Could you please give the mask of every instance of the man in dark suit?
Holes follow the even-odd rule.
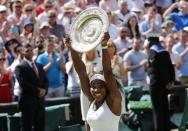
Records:
[[[33,54],[33,50],[31,45],[26,43],[23,47],[24,60],[16,67],[15,72],[17,78],[21,88],[21,95],[19,101],[19,109],[21,110],[22,116],[22,131],[33,131],[32,128],[33,126],[34,131],[44,131],[45,119],[45,102],[44,97],[47,93],[48,81],[45,75],[45,73],[42,66],[32,61]]]

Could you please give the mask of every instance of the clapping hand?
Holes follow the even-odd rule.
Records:
[[[143,66],[146,65],[148,61],[145,59],[146,60],[142,60],[139,64],[141,65],[139,66]]]
[[[54,59],[53,58],[53,53],[49,53],[48,58],[49,56],[49,62],[52,63],[53,63]]]

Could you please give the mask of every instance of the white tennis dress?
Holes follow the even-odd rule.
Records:
[[[92,102],[92,103],[87,114],[87,122],[88,122],[90,127],[90,131],[118,131],[119,122],[120,118],[120,116],[118,116],[113,113],[112,113],[107,104],[105,100],[104,103],[95,111],[93,107],[94,107],[94,102]]]

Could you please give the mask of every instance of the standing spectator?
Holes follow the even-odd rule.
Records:
[[[37,63],[38,63],[42,64],[46,74],[49,82],[48,91],[47,97],[63,97],[65,92],[65,85],[64,74],[66,73],[65,64],[65,60],[63,54],[57,54],[55,51],[55,46],[54,44],[55,42],[53,38],[48,38],[45,42],[45,52],[38,56],[37,61],[36,59]]]
[[[181,2],[176,2],[171,5],[164,13],[163,15],[164,19],[168,14],[174,23],[174,31],[178,31],[177,32],[184,28],[184,27],[188,26],[188,2],[183,0],[179,1]],[[175,13],[171,12],[176,8],[180,9],[179,10],[179,12],[173,12]]]
[[[141,32],[140,34],[139,28],[138,21],[135,15],[130,16],[127,20],[127,27],[129,28],[130,36],[129,34],[130,39],[136,38],[140,38],[141,36]]]
[[[144,89],[146,86],[146,71],[147,59],[147,55],[141,51],[142,45],[141,40],[139,39],[134,38],[133,41],[133,46],[132,50],[128,51],[124,56],[123,62],[124,60],[124,66],[125,68],[128,72],[128,85],[133,86],[142,86]]]
[[[74,19],[76,14],[75,13],[75,9],[79,7],[74,6],[69,3],[65,3],[63,7],[63,13],[58,16],[58,17],[62,17],[60,18],[61,20],[62,25],[66,28],[65,29],[66,34],[68,34],[70,31],[70,27]]]
[[[141,9],[144,7],[144,1],[146,0],[126,0],[128,5],[128,9],[132,10],[130,9],[134,8]]]
[[[39,11],[37,12],[43,12],[41,13],[37,16],[37,22],[39,25],[44,21],[48,21],[48,15],[47,14],[49,10],[54,9],[54,5],[52,1],[53,0],[45,0],[43,4],[42,3],[41,8],[44,8],[42,9],[38,9]]]
[[[171,20],[166,20],[161,24],[162,34],[162,35],[166,37],[167,36],[170,34],[173,34],[173,30],[174,22]]]
[[[66,72],[68,76],[67,90],[67,94],[68,92],[70,96],[73,97],[78,96],[76,97],[80,96],[80,82],[77,74],[73,65],[73,63],[70,55],[69,60],[66,64]]]
[[[110,35],[110,39],[114,40],[115,39],[118,37],[118,29],[116,25],[115,26],[114,15],[112,12],[113,11],[107,11],[108,18],[109,20],[109,24],[108,31]]]
[[[12,87],[11,78],[11,74],[10,72],[6,70],[6,65],[5,67],[6,60],[5,56],[3,52],[0,52],[0,103],[5,103],[12,102],[13,100],[12,95],[13,97],[12,92]]]
[[[36,21],[36,17],[35,19],[36,15],[36,14],[34,6],[31,4],[27,4],[25,5],[24,5],[22,14],[20,22],[21,24],[22,25],[25,19],[29,19],[27,18],[31,19],[31,20],[34,24]]]
[[[179,54],[172,51],[172,49],[175,44],[172,36],[168,35],[170,36],[167,36],[166,41],[166,47],[168,52],[169,52],[172,63],[174,65],[175,69],[175,73],[176,83],[174,84],[179,83],[178,73],[177,75],[178,71],[178,69],[181,67],[180,58]]]
[[[150,8],[147,13],[145,17],[146,17],[145,20],[140,23],[139,26],[141,34],[142,35],[146,37],[147,35],[155,33],[159,33],[161,32],[160,27],[160,23],[157,18],[155,14],[153,12],[153,8]]]
[[[160,13],[164,13],[165,10],[171,5],[172,5],[172,1],[174,0],[156,0],[156,6],[157,6]]]
[[[48,80],[47,79],[45,75],[45,73],[41,65],[36,63],[32,60],[33,54],[33,50],[30,44],[25,44],[23,47],[24,60],[17,66],[16,65],[15,73],[22,91],[19,101],[19,109],[21,110],[22,118],[22,131],[32,131],[32,127],[34,127],[34,131],[44,131],[45,117],[45,104],[44,97],[47,93]]]
[[[167,50],[161,45],[159,41],[159,37],[155,36],[151,36],[148,38],[149,44],[149,49],[150,47],[148,58],[149,65],[148,69],[148,73],[150,80],[150,92],[153,108],[154,127],[155,131],[170,131],[170,119],[168,105],[168,89],[170,89],[175,79],[174,67],[173,66],[171,61],[170,56]]]
[[[34,24],[32,20],[28,18],[26,19],[24,19],[23,24],[23,29],[21,35],[20,33],[21,42],[25,43],[30,42],[31,45],[34,45],[34,38],[35,40],[34,31]]]
[[[118,4],[116,0],[101,0],[99,3],[99,7],[106,11],[114,11],[118,10]]]
[[[20,98],[21,91],[20,86],[17,79],[15,75],[15,69],[18,64],[20,64],[23,59],[23,55],[22,52],[23,54],[22,50],[22,46],[20,45],[18,45],[14,48],[15,52],[14,50],[15,54],[15,58],[13,62],[8,68],[12,73],[12,77],[14,82],[13,85],[14,100],[14,101],[18,101],[19,96]]]
[[[27,5],[25,4],[29,4],[32,5],[35,9],[37,5],[35,1],[31,0],[22,0],[23,6]]]
[[[119,35],[114,41],[115,44],[117,48],[117,54],[121,56],[122,58],[126,52],[131,48],[131,41],[128,36],[129,36],[129,31],[128,27],[120,27],[119,31]]]
[[[57,12],[54,10],[50,10],[47,15],[48,15],[48,23],[50,24],[51,28],[50,29],[50,33],[51,35],[55,35],[58,39],[59,41],[63,41],[63,37],[64,39],[66,34],[65,31],[64,26],[60,24],[58,24],[56,20],[57,16]]]
[[[11,14],[9,15],[7,19],[13,26],[18,25],[19,25],[20,20],[22,13],[22,4],[21,0],[11,0],[11,5],[10,6],[11,10]]]
[[[132,13],[128,10],[128,6],[126,1],[122,0],[119,2],[119,8],[116,12],[115,10],[116,17],[117,15],[118,24],[120,25],[128,19]]]
[[[174,46],[172,50],[175,53],[179,55],[180,59],[180,63],[178,71],[178,76],[180,80],[181,84],[187,84],[188,82],[188,48],[187,44],[188,40],[187,36],[188,34],[188,27],[184,27],[182,31],[180,33],[180,41],[175,45]]]
[[[11,26],[10,22],[7,21],[7,9],[4,5],[0,5],[0,35],[3,40],[4,41],[8,40],[10,37],[10,29],[11,27],[10,24]]]
[[[15,47],[21,44],[15,39],[12,39],[8,40],[5,44],[5,48],[7,52],[6,54],[6,58],[9,66],[10,65],[11,65],[14,60],[16,55],[15,52]]]
[[[109,40],[107,44],[108,48],[109,55],[111,60],[112,70],[112,72],[116,78],[120,79],[120,80],[122,84],[125,83],[126,79],[126,74],[123,64],[123,62],[120,56],[118,55],[117,54],[117,49],[115,43],[111,40]]]

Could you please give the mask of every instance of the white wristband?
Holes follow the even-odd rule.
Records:
[[[107,49],[109,47],[107,46],[102,46],[102,49]]]

